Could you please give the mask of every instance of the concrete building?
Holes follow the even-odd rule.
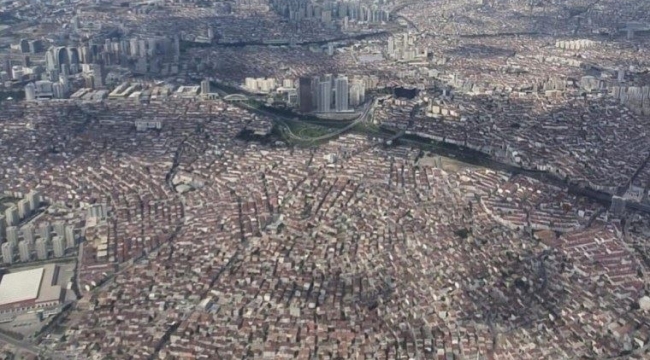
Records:
[[[74,227],[70,225],[66,225],[65,230],[66,247],[69,248],[74,248],[76,245],[76,240],[74,232]]]
[[[30,216],[31,214],[31,210],[30,208],[28,199],[21,199],[18,203],[18,215],[20,219],[24,219]]]
[[[331,104],[332,86],[331,81],[325,80],[327,81],[321,81],[319,85],[318,98],[318,102],[317,111],[323,113],[327,113],[331,111]]]
[[[35,240],[34,232],[34,228],[32,224],[28,224],[24,226],[21,229],[23,235],[23,239],[28,242],[33,244]]]
[[[4,214],[0,214],[0,240],[5,238],[6,237],[6,233],[7,223],[6,223]]]
[[[59,276],[59,267],[54,264],[49,264],[44,267],[5,274],[0,280],[0,317],[5,321],[10,321],[16,316],[31,311],[37,311],[42,312],[46,316],[54,314],[58,312],[65,296],[65,291],[61,286],[57,284]]]
[[[97,220],[102,220],[106,218],[106,206],[103,204],[97,204],[90,206],[88,209],[87,215],[89,218],[93,218]]]
[[[41,224],[39,230],[40,230],[41,238],[47,240],[45,241],[49,241],[51,238],[51,228],[49,223],[47,222]]]
[[[311,78],[312,107],[312,111],[318,107],[320,78],[321,77],[315,76]]]
[[[312,93],[312,79],[305,77],[300,77],[298,87],[298,91],[299,97],[298,95],[299,110],[304,113],[311,112],[313,110]]]
[[[8,264],[12,264],[13,262],[13,257],[14,245],[11,243],[6,243],[2,244],[1,249],[3,263]]]
[[[52,85],[53,97],[53,98],[57,99],[61,99],[65,98],[66,92],[64,84],[57,82]]]
[[[201,82],[201,95],[205,96],[209,94],[210,92],[210,81],[206,79]]]
[[[44,240],[46,239],[41,238],[36,241],[36,253],[38,260],[46,260],[48,257],[48,245],[49,241]]]
[[[625,211],[626,203],[625,199],[622,197],[614,195],[612,199],[611,205],[609,210],[612,214],[619,215],[623,213]]]
[[[8,226],[17,225],[19,221],[18,214],[18,210],[16,207],[12,205],[5,210],[5,214],[6,222]]]
[[[16,246],[18,242],[18,227],[16,226],[12,226],[8,227],[6,232],[7,234],[7,239],[8,243],[10,243],[14,246]]]
[[[338,76],[335,81],[335,92],[336,90],[335,99],[335,108],[337,112],[344,112],[348,110],[349,102],[349,95],[348,78],[344,76]]]
[[[54,232],[59,236],[64,237],[65,235],[65,227],[66,225],[64,221],[57,221],[53,224],[54,230]]]
[[[105,72],[103,64],[99,64],[101,65],[95,67],[93,70],[93,86],[96,88],[100,88],[104,87]]]
[[[24,89],[25,93],[25,97],[26,101],[34,101],[36,98],[36,92],[35,87],[33,83],[30,83],[26,85]]]
[[[54,92],[53,87],[54,83],[51,81],[45,80],[41,80],[34,83],[35,87],[35,99],[52,99],[54,96]]]
[[[18,247],[20,260],[22,262],[27,262],[31,261],[31,254],[33,245],[27,241],[23,240],[22,242],[21,240]]]
[[[53,239],[52,244],[53,242],[53,248],[54,256],[57,257],[63,257],[65,254],[66,246],[65,239],[61,236],[56,235]]]
[[[60,69],[62,65],[67,65],[69,68],[72,65],[78,65],[80,60],[79,52],[76,47],[55,47],[53,46],[48,49],[46,53],[46,69],[49,71],[56,69]]]
[[[354,107],[355,107],[361,104],[365,99],[365,88],[362,81],[355,81],[350,87],[350,102],[349,104]]]

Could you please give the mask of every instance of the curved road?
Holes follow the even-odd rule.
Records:
[[[294,140],[308,142],[314,142],[326,140],[337,136],[355,127],[356,125],[365,121],[368,115],[372,113],[376,104],[376,100],[373,100],[360,116],[351,123],[343,128],[338,130],[318,137],[306,138],[300,137],[296,135],[291,131],[290,127],[285,124],[280,118],[276,119],[284,125],[288,135]]]
[[[238,103],[236,104],[250,111],[260,113],[269,117],[276,122],[283,126],[287,135],[293,140],[304,142],[314,142],[326,140],[337,136],[355,127],[356,125],[365,121],[369,114],[371,114],[377,104],[377,100],[373,99],[366,107],[364,111],[361,115],[348,125],[342,128],[324,135],[316,137],[304,138],[293,133],[285,121],[294,121],[296,120],[281,117],[280,115],[274,114],[264,110],[250,106],[244,103]],[[306,124],[311,124],[308,122],[303,122]]]

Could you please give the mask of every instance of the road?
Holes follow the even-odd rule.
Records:
[[[431,140],[408,133],[408,139],[401,139],[404,143],[421,148],[431,150],[439,155],[447,156],[451,155],[459,160],[500,171],[521,174],[551,185],[562,187],[568,187],[570,194],[586,197],[608,207],[611,202],[612,194],[571,184],[545,171],[529,170],[501,162],[483,153],[465,147],[461,145],[453,146],[432,146]],[[313,138],[302,138],[292,133],[289,127],[279,115],[269,113],[260,109],[244,106],[249,110],[269,116],[287,129],[287,133],[292,139],[305,142],[315,142],[329,139],[351,129],[364,120],[377,104],[378,99],[374,99],[371,106],[365,109],[364,113],[349,125],[341,129],[325,135]],[[626,209],[650,214],[650,204],[626,201]],[[389,129],[382,127],[381,131],[391,139],[400,138],[402,134],[399,129]],[[643,165],[645,167],[650,160],[650,154]],[[225,92],[219,91],[222,96]]]
[[[26,342],[15,339],[7,335],[3,334],[0,333],[0,341],[3,342],[13,345],[13,346],[22,350],[33,354],[37,354],[41,353],[40,349],[34,345]]]
[[[236,103],[236,105],[255,113],[261,114],[269,117],[282,126],[286,130],[286,134],[293,140],[303,142],[314,142],[323,141],[337,136],[348,131],[366,120],[368,116],[373,113],[377,103],[377,99],[374,99],[366,105],[363,113],[348,125],[342,128],[321,136],[308,138],[301,137],[293,133],[287,123],[290,121],[295,121],[294,118],[289,118],[260,109],[249,105],[245,103]],[[229,95],[226,91],[219,89],[216,92],[222,97]],[[303,121],[306,124],[314,124],[311,122]]]
[[[513,165],[501,162],[481,152],[467,148],[461,145],[441,144],[434,145],[430,139],[423,138],[412,134],[406,134],[400,141],[406,144],[433,152],[439,155],[453,157],[460,161],[492,169],[493,170],[519,174],[532,178],[544,183],[560,187],[567,187],[569,194],[586,197],[607,207],[611,204],[612,194],[586,187],[579,186],[559,178],[548,172],[539,170],[530,170]],[[650,214],[650,204],[636,202],[634,201],[626,201],[626,208],[629,210]],[[393,130],[381,127],[381,130],[389,136],[395,135],[400,130]]]
[[[285,127],[289,136],[293,140],[308,142],[314,142],[323,141],[337,136],[353,128],[357,125],[363,122],[367,119],[368,115],[372,113],[377,103],[374,99],[366,108],[362,114],[356,119],[351,123],[343,128],[318,137],[306,138],[300,137],[294,134],[288,126],[279,118],[274,118],[278,121],[282,123]]]

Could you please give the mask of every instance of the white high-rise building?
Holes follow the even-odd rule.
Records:
[[[245,88],[246,88],[251,91],[257,91],[258,87],[257,84],[257,80],[254,78],[247,77],[246,79],[245,77]]]
[[[53,246],[54,256],[57,257],[62,257],[65,255],[66,245],[65,241],[63,237],[56,235],[53,239]]]
[[[23,238],[26,241],[33,244],[34,242],[34,229],[33,225],[29,224],[23,226],[21,230],[22,230]]]
[[[36,92],[35,87],[33,83],[30,83],[25,86],[25,99],[28,101],[34,101],[36,98]]]
[[[350,87],[350,105],[354,107],[358,106],[365,101],[365,87],[362,81],[356,80],[358,81],[354,81]]]
[[[13,205],[11,206],[5,210],[5,214],[6,222],[8,226],[17,225],[18,223],[18,209],[14,206]]]
[[[31,260],[31,253],[33,245],[30,243],[26,241],[21,241],[19,244],[19,253],[20,261],[23,262],[27,262]]]
[[[47,241],[49,241],[51,238],[51,230],[49,222],[45,222],[40,225],[40,230],[41,238]]]
[[[5,238],[5,231],[6,233],[7,224],[5,220],[5,216],[2,214],[0,214],[0,240]]]
[[[330,42],[329,44],[328,42],[328,46],[327,51],[328,56],[333,56],[334,54],[334,44]]]
[[[318,98],[317,108],[318,112],[326,113],[331,111],[331,102],[332,88],[331,81],[325,80],[327,81],[321,81],[319,85]]]
[[[65,96],[65,91],[66,93],[65,86],[65,85],[59,82],[52,84],[53,93],[53,97],[57,99],[63,99]]]
[[[10,243],[5,243],[1,245],[2,259],[5,264],[9,264],[13,263],[13,252],[14,246]]]
[[[73,16],[71,20],[72,25],[74,30],[78,30],[81,26],[81,24],[78,16]]]
[[[39,192],[34,190],[32,190],[27,194],[27,198],[29,202],[30,207],[32,211],[35,211],[39,209],[41,201],[41,196]]]
[[[97,220],[101,220],[105,219],[107,215],[106,212],[106,208],[104,204],[97,204],[90,206],[88,209],[87,215],[89,218],[93,218]]]
[[[7,241],[13,245],[13,246],[17,246],[18,240],[18,228],[15,226],[11,226],[6,229],[7,234]]]
[[[389,57],[392,57],[394,53],[395,49],[395,42],[393,37],[390,37],[388,40],[387,50]]]
[[[206,95],[210,93],[210,81],[206,79],[201,82],[201,95],[205,96]]]
[[[49,241],[48,241],[43,238],[41,238],[36,241],[36,253],[38,260],[46,260],[48,257],[48,245]]]
[[[59,236],[64,237],[65,235],[65,225],[66,225],[64,221],[55,221],[53,225],[55,233]]]
[[[336,112],[344,112],[348,110],[349,100],[349,95],[348,78],[344,76],[338,76],[335,81],[335,87],[336,93],[335,102]]]
[[[93,69],[92,73],[93,73],[93,82],[94,87],[104,87],[104,70],[102,70],[102,66],[98,66]]]
[[[146,57],[147,55],[147,41],[144,39],[138,39],[138,52],[139,57]]]
[[[21,199],[18,203],[18,214],[20,219],[24,219],[28,217],[31,213],[31,209],[30,208],[28,199]]]
[[[138,38],[131,38],[129,41],[129,55],[133,57],[137,57],[139,54],[139,44],[138,46],[139,41]]]
[[[67,248],[74,248],[76,245],[76,241],[74,231],[74,227],[71,225],[66,225],[65,231],[65,235],[66,243]]]

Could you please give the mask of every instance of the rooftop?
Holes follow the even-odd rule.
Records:
[[[0,282],[0,306],[24,301],[33,300],[38,297],[39,289],[44,270],[43,268],[39,268],[7,274],[3,276]]]

